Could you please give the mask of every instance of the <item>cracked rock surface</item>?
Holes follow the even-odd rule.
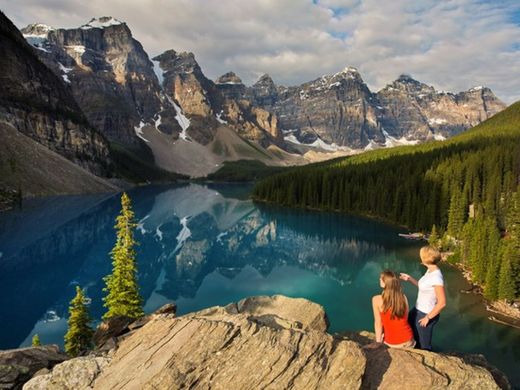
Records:
[[[410,388],[494,389],[499,387],[490,371],[482,365],[465,363],[464,358],[428,352],[391,349],[372,342],[369,335],[347,334],[334,336],[327,333],[327,317],[321,306],[304,299],[274,296],[248,298],[224,307],[214,307],[179,317],[169,314],[157,314],[142,327],[126,335],[106,357],[91,356],[72,359],[55,367],[51,373],[33,378],[23,389],[168,389],[189,388],[204,389],[345,389],[402,388],[404,383]],[[507,389],[507,380],[499,385]]]

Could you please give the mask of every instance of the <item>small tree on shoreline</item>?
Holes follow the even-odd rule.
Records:
[[[69,309],[68,329],[65,338],[65,350],[67,354],[73,357],[77,356],[91,348],[93,331],[89,324],[91,321],[85,301],[85,296],[83,291],[78,285],[76,288],[76,295],[71,301]]]
[[[112,273],[104,278],[106,285],[104,290],[107,294],[104,298],[104,305],[108,311],[103,315],[103,319],[108,319],[115,316],[125,316],[133,318],[138,318],[143,316],[142,301],[139,291],[137,278],[136,257],[135,247],[137,244],[134,238],[134,230],[137,225],[134,218],[134,213],[131,206],[131,200],[127,194],[123,193],[121,197],[121,211],[116,220],[116,242],[114,247],[111,252],[112,264]]]
[[[439,242],[440,240],[435,223],[432,227],[431,233],[428,239],[428,241],[429,245],[437,249],[439,248]]]
[[[41,346],[41,342],[38,334],[34,334],[33,338],[32,336],[32,341],[31,343],[32,347],[36,347]]]

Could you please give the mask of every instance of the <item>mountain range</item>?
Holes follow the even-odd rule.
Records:
[[[145,167],[158,170],[153,175],[146,170],[138,179],[152,178],[159,172],[173,172],[195,177],[204,176],[219,169],[226,160],[257,160],[269,165],[298,165],[377,148],[445,139],[480,123],[506,107],[487,87],[477,87],[458,93],[443,92],[404,75],[377,92],[371,91],[355,68],[349,67],[333,75],[325,75],[297,86],[278,86],[267,73],[251,86],[246,86],[235,73],[229,72],[213,80],[208,79],[192,53],[169,50],[151,58],[126,24],[112,17],[94,18],[78,28],[55,28],[42,24],[32,24],[19,31],[2,13],[2,72],[8,86],[0,92],[0,108],[4,121],[43,146],[96,175],[104,177],[121,176],[120,172]]]

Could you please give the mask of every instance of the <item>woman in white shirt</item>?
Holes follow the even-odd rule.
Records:
[[[427,267],[427,271],[418,281],[409,275],[404,273],[400,273],[400,278],[405,281],[408,281],[418,287],[418,297],[414,308],[410,311],[409,320],[411,326],[419,349],[432,350],[431,344],[432,334],[434,325],[438,322],[440,313],[446,305],[446,300],[443,276],[441,271],[437,265],[441,258],[440,252],[432,247],[426,246],[420,249],[420,256],[422,264]]]

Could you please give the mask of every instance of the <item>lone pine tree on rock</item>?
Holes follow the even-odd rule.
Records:
[[[93,330],[89,325],[91,321],[85,301],[85,296],[83,291],[78,285],[76,288],[76,295],[71,301],[69,309],[68,329],[65,338],[65,350],[67,354],[73,357],[77,356],[83,352],[87,351],[91,346],[92,342]]]
[[[115,245],[111,252],[112,264],[112,273],[104,278],[106,285],[104,290],[107,294],[104,299],[104,306],[108,309],[102,319],[108,319],[115,316],[126,316],[132,318],[138,318],[143,316],[142,301],[139,291],[137,278],[136,257],[135,247],[137,244],[134,238],[134,231],[137,225],[134,219],[134,213],[131,206],[131,200],[127,194],[123,193],[121,200],[121,213],[117,216],[115,228],[117,237]]]

